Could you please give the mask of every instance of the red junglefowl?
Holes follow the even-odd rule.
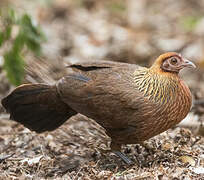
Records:
[[[93,119],[99,124],[106,129],[106,133],[112,138],[111,148],[127,163],[131,162],[124,154],[119,151],[122,144],[132,144],[139,143],[167,130],[175,125],[185,118],[191,108],[192,98],[189,88],[185,84],[178,75],[180,70],[186,67],[196,67],[193,63],[187,60],[180,55],[174,52],[169,52],[159,56],[150,68],[141,67],[136,65],[130,64],[106,61],[101,61],[72,64],[67,67],[67,75],[63,77],[54,85],[40,84],[26,84],[18,87],[6,97],[2,100],[2,104],[6,110],[10,113],[10,118],[22,124],[26,127],[38,133],[55,130],[72,116],[79,113]]]

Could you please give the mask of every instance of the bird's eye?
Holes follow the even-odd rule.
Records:
[[[173,65],[177,64],[178,61],[177,58],[173,57],[172,59],[171,57],[171,64]]]

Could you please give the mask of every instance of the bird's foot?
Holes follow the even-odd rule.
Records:
[[[116,155],[122,159],[127,165],[133,165],[134,164],[133,161],[132,161],[123,153],[119,151],[113,151]]]

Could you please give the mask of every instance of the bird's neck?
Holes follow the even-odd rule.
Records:
[[[171,74],[167,72],[166,73],[156,72],[146,68],[142,68],[134,72],[134,78],[136,86],[140,92],[142,92],[144,96],[148,98],[150,100],[156,103],[162,104],[166,104],[171,101],[176,101],[178,94],[179,96],[181,92],[185,91],[189,94],[190,92],[187,87],[182,81],[177,74]],[[182,86],[179,85],[183,84],[182,85]]]

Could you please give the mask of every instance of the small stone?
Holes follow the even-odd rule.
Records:
[[[194,168],[190,167],[191,171],[192,171],[197,174],[204,174],[204,167],[198,167]]]

